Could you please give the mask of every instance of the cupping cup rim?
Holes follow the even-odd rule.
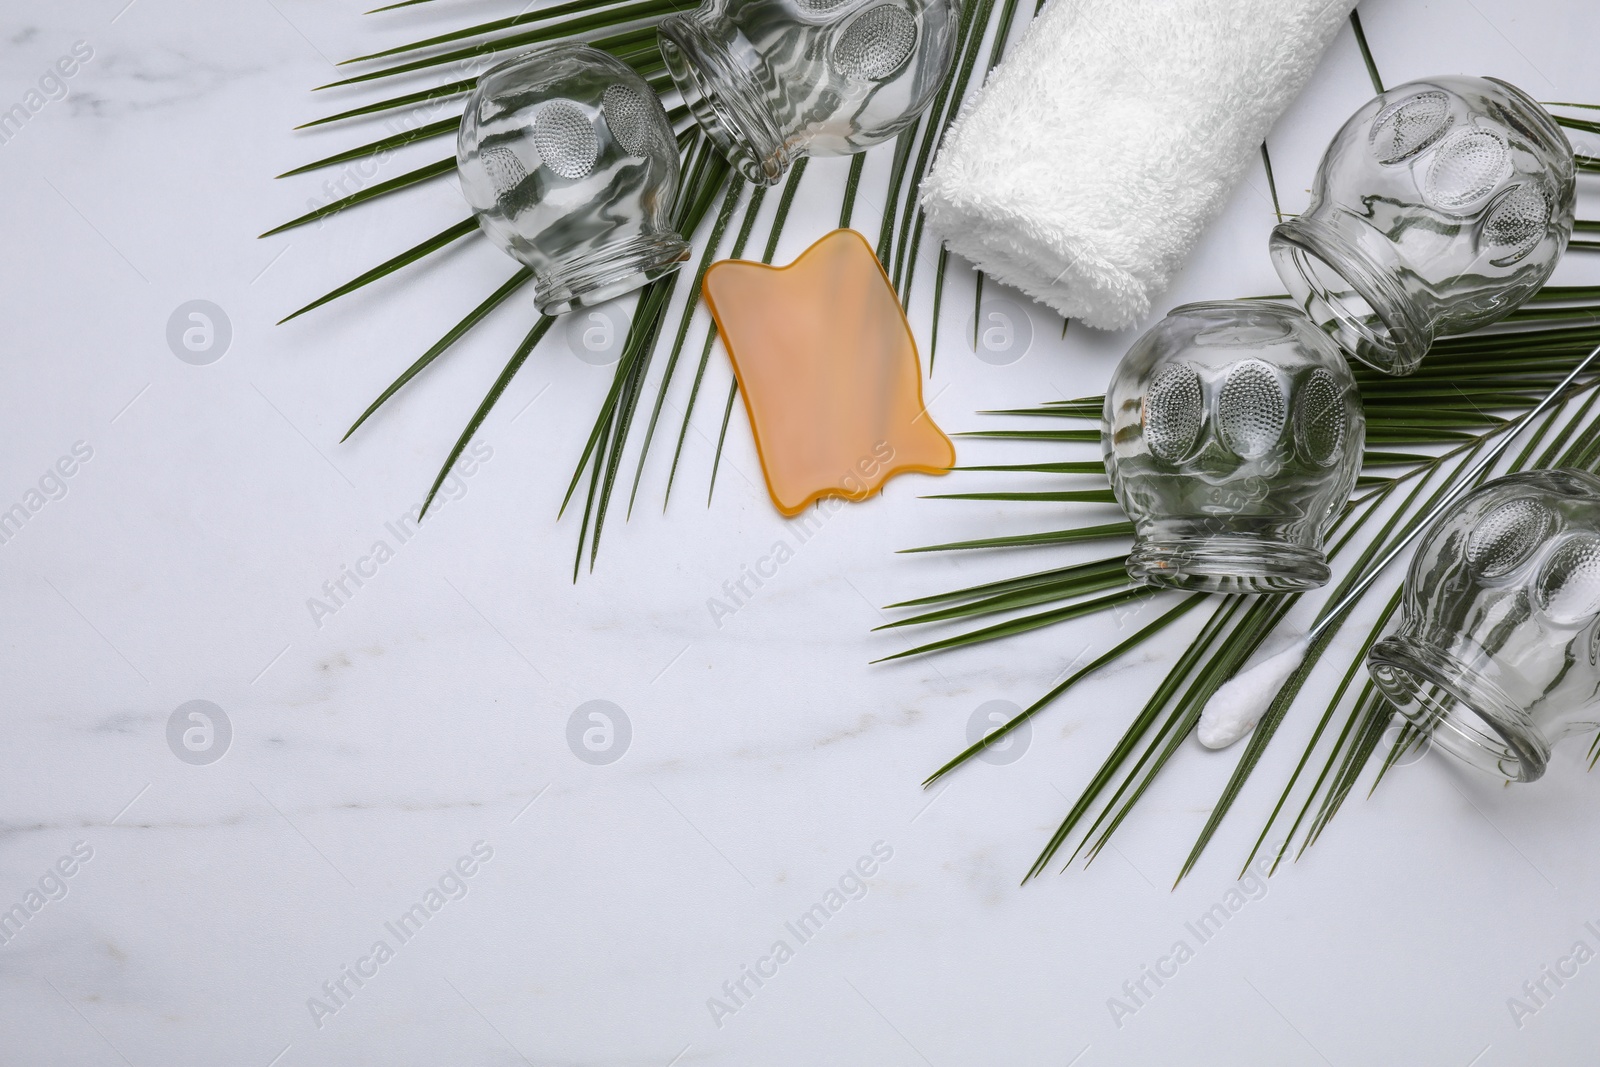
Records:
[[[1449,654],[1414,638],[1404,628],[1374,644],[1366,656],[1367,670],[1375,685],[1405,718],[1466,765],[1524,784],[1539,779],[1547,768],[1551,746],[1503,689],[1484,673],[1467,666]],[[1443,709],[1410,696],[1394,677],[1396,671],[1446,692],[1456,706]],[[1504,750],[1498,751],[1483,739],[1497,738]],[[1477,722],[1464,719],[1460,712],[1469,713]]]

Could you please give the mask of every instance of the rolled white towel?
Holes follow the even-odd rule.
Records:
[[[1053,0],[953,123],[921,191],[930,229],[985,273],[1092,327],[1127,328],[1146,314],[1257,154],[1270,127],[1303,86],[1355,2],[1351,0]]]

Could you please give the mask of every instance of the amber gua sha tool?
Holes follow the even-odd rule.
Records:
[[[891,476],[909,471],[943,475],[956,461],[953,443],[934,423],[922,402],[920,365],[915,342],[893,288],[866,239],[851,229],[837,229],[819,240],[785,268],[734,259],[713,263],[704,276],[703,291],[735,370],[771,498],[781,514],[794,517],[819,498],[834,496],[861,501],[876,492]]]

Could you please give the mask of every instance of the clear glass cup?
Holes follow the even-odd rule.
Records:
[[[1325,584],[1330,574],[1323,551],[1323,535],[1354,486],[1364,447],[1365,417],[1353,375],[1337,344],[1294,308],[1266,301],[1228,301],[1185,305],[1172,311],[1136,342],[1117,367],[1107,391],[1102,422],[1102,449],[1115,496],[1135,525],[1136,540],[1127,565],[1130,576],[1145,583],[1191,590],[1261,593],[1309,589]]]
[[[1574,150],[1547,111],[1520,90],[1497,79],[1450,76],[1407,83],[1383,93],[1355,113],[1334,138],[1319,166],[1308,211],[1275,227],[1269,243],[1274,264],[1295,302],[1357,358],[1386,373],[1411,374],[1437,338],[1472,331],[1501,319],[1532,296],[1548,279],[1571,237],[1575,201]]]
[[[538,309],[548,316],[604,302],[676,270],[689,255],[690,246],[669,224],[679,179],[679,157],[673,132],[658,97],[631,68],[608,54],[584,45],[558,44],[521,55],[486,72],[469,98],[458,135],[457,162],[462,191],[487,236],[509,255],[533,269]]]
[[[1393,634],[1377,642],[1368,654],[1368,672],[1385,696],[1440,747],[1472,765],[1518,782],[1534,781],[1544,773],[1552,746],[1564,737],[1600,727],[1600,479],[1577,469],[1517,473],[1485,483],[1441,514],[1420,539],[1404,585],[1401,621]]]
[[[928,107],[953,62],[959,0],[705,0],[695,11],[667,18],[659,27],[660,47],[670,73],[697,122],[727,158],[750,182],[773,185],[799,155],[850,155],[899,134]]]

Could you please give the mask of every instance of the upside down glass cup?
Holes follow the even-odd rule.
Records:
[[[1186,305],[1173,311],[1135,343],[1116,369],[1106,395],[1102,423],[1102,449],[1115,496],[1135,525],[1136,538],[1127,566],[1131,578],[1150,584],[1190,590],[1256,593],[1294,591],[1322,586],[1329,578],[1322,537],[1354,486],[1365,440],[1365,418],[1354,378],[1337,344],[1291,306],[1263,301],[1229,301]]]
[[[1575,200],[1575,166],[1573,149],[1549,113],[1519,89],[1493,78],[1435,77],[1395,87],[1372,100],[1349,119],[1329,146],[1318,170],[1308,211],[1275,227],[1269,243],[1275,267],[1295,302],[1355,357],[1385,373],[1412,373],[1436,339],[1481,328],[1507,316],[1544,285],[1564,251],[1572,230]]]
[[[1516,782],[1530,782],[1544,775],[1555,742],[1600,727],[1600,479],[1578,469],[1522,472],[1493,480],[1464,497],[1434,520],[1419,542],[1404,585],[1401,621],[1393,634],[1377,642],[1368,654],[1368,671],[1379,689],[1409,720],[1446,751],[1472,765]]]
[[[550,316],[612,299],[678,269],[689,254],[689,245],[669,224],[680,175],[676,139],[658,98],[631,68],[606,53],[584,45],[560,44],[532,51],[485,72],[469,99],[458,134],[457,165],[462,190],[486,235],[504,251],[533,270],[539,312]]]
[[[959,0],[705,0],[697,10],[665,19],[659,28],[660,48],[670,73],[698,124],[744,177],[759,185],[775,184],[799,155],[850,155],[899,134],[928,107],[953,62]]]

